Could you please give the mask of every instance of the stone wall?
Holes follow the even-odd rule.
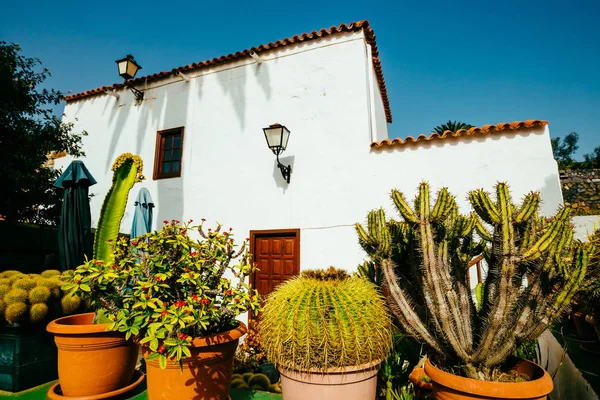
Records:
[[[571,205],[574,215],[596,215],[600,214],[600,169],[589,169],[585,170],[560,170],[560,179],[565,205]]]

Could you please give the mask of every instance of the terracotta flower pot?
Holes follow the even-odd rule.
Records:
[[[433,389],[433,384],[429,381],[424,380],[426,376],[424,368],[414,368],[408,377],[415,387],[415,391],[418,398],[424,397],[431,393]]]
[[[238,345],[239,340],[247,331],[246,325],[239,321],[238,328],[219,334],[193,339],[190,351],[192,356],[183,359],[183,367],[181,371],[178,363],[174,364],[174,360],[168,360],[166,369],[161,369],[158,358],[152,360],[147,360],[152,351],[144,345],[141,349],[146,362],[147,382],[147,395],[149,400],[163,399],[168,400],[227,400],[233,368],[234,353]]]
[[[92,324],[94,313],[87,313],[68,316],[56,319],[47,326],[47,330],[55,335],[54,339],[58,349],[58,372],[60,385],[64,396],[78,397],[96,395],[115,391],[130,384],[133,376],[138,350],[138,346],[130,340],[126,340],[123,333],[106,331],[108,324]]]
[[[279,366],[283,400],[320,400],[333,399],[356,400],[375,400],[377,388],[377,375],[381,361],[371,363],[342,369],[333,369],[325,373],[316,371],[299,371]]]
[[[531,381],[510,383],[483,381],[461,377],[443,371],[433,366],[427,358],[425,365],[425,372],[432,381],[434,397],[438,400],[501,399],[544,400],[553,389],[553,383],[551,377],[543,368],[529,361],[519,359],[515,361],[514,369],[530,377]]]

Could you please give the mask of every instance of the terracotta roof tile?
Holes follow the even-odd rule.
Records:
[[[371,44],[372,52],[372,60],[382,98],[388,124],[392,122],[392,116],[384,78],[378,51],[375,34],[371,28],[368,21],[364,20],[357,22],[353,22],[349,24],[342,24],[338,27],[334,26],[328,29],[323,28],[319,31],[313,31],[309,33],[305,33],[248,49],[231,54],[196,63],[191,64],[172,69],[171,71],[166,71],[134,79],[127,83],[132,84],[150,83],[171,76],[175,76],[179,72],[186,72],[223,64],[250,57],[250,53],[254,51],[258,54],[262,51],[270,50],[285,46],[307,41],[313,40],[340,33],[349,32],[355,32],[363,30],[367,43]],[[64,100],[68,102],[104,93],[107,90],[119,89],[125,87],[125,83],[117,83],[110,86],[105,86],[65,97]]]
[[[415,138],[409,136],[404,139],[399,138],[391,139],[386,139],[379,142],[372,142],[370,146],[375,149],[390,146],[400,146],[418,143],[435,141],[450,138],[456,138],[466,136],[479,136],[490,135],[499,132],[516,131],[520,129],[544,126],[548,124],[548,121],[538,120],[529,120],[522,122],[501,123],[496,125],[485,125],[481,128],[475,127],[468,129],[461,129],[456,132],[446,131],[442,134],[432,133],[429,136],[422,134]]]

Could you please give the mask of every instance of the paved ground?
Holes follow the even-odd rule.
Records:
[[[54,382],[50,382],[22,392],[15,393],[0,391],[0,399],[13,400],[47,400],[46,393],[48,389]],[[231,393],[230,393],[232,400],[280,400],[282,395],[264,392],[260,392],[247,390],[242,390],[232,389]],[[119,398],[119,400],[147,400],[145,386],[126,397]]]

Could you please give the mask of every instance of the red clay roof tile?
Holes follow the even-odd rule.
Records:
[[[468,129],[461,129],[456,132],[446,131],[442,134],[432,133],[428,136],[424,134],[419,135],[416,139],[411,136],[406,137],[405,139],[397,138],[390,140],[391,139],[386,139],[379,142],[372,142],[370,147],[374,149],[378,149],[389,146],[400,146],[424,142],[428,142],[450,138],[456,138],[464,136],[475,136],[490,135],[498,132],[515,131],[520,129],[544,126],[548,124],[548,121],[540,120],[526,120],[528,121],[520,122],[502,123],[495,125],[485,125],[481,128],[475,127]]]
[[[192,64],[175,68],[170,71],[166,71],[134,79],[129,84],[137,84],[156,81],[171,76],[177,75],[178,72],[185,72],[209,67],[236,61],[243,58],[250,57],[250,53],[253,51],[260,54],[261,51],[269,50],[297,43],[321,38],[339,33],[363,31],[367,42],[371,45],[372,53],[372,60],[383,102],[386,115],[386,119],[388,123],[392,123],[392,116],[384,78],[381,63],[378,57],[378,51],[375,35],[367,20],[349,23],[348,25],[342,23],[339,27],[333,26],[328,29],[323,28],[319,31],[314,31],[272,42],[231,54]],[[65,101],[69,102],[103,93],[107,90],[119,89],[124,87],[125,83],[117,83],[110,86],[105,86],[76,94],[64,97]]]

